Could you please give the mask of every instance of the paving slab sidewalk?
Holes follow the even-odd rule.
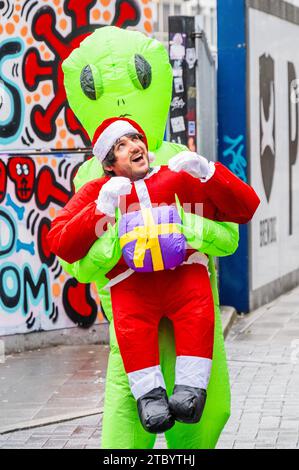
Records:
[[[77,345],[71,346],[60,346],[26,351],[7,355],[4,363],[0,364],[0,434],[2,433],[42,426],[49,424],[63,422],[82,417],[96,415],[102,413],[104,395],[106,371],[109,352],[109,346],[104,344],[88,345]],[[224,331],[226,335],[236,315],[235,309],[224,306],[222,318]]]
[[[102,412],[107,362],[110,347],[106,345],[81,345],[79,346],[61,346],[24,352],[7,356],[4,363],[0,365],[0,433],[18,429],[23,429],[63,421],[82,416],[94,415]]]
[[[299,448],[299,309],[299,287],[261,308],[245,316],[239,316],[230,327],[226,340],[226,348],[230,373],[232,396],[231,416],[217,444],[217,448],[231,449],[236,448]],[[0,387],[5,398],[0,394],[0,417],[6,416],[10,424],[18,428],[19,417],[18,410],[27,409],[37,419],[38,413],[46,413],[44,424],[27,429],[0,434],[0,448],[87,448],[100,449],[102,415],[95,407],[96,414],[80,417],[69,417],[66,421],[50,422],[53,417],[47,410],[53,409],[62,413],[77,411],[85,412],[90,405],[101,408],[104,391],[104,371],[108,353],[107,346],[104,351],[98,345],[49,349],[47,354],[42,351],[34,351],[7,359],[8,368],[4,369],[0,366]],[[166,449],[164,436],[158,436],[155,449]],[[81,398],[76,393],[77,387],[81,387]],[[27,400],[23,401],[22,389]],[[1,379],[4,375],[5,370],[7,379]],[[42,387],[49,380],[49,386]],[[26,394],[24,389],[25,383],[27,388]],[[14,370],[18,371],[18,375],[14,374]],[[9,418],[9,408],[12,413]],[[5,391],[1,383],[5,384]]]
[[[239,317],[232,326],[226,340],[226,348],[230,372],[231,389],[232,395],[231,416],[219,440],[217,448],[299,448],[299,298],[299,286],[268,304],[243,317]]]

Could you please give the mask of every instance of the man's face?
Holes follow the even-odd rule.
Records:
[[[128,178],[132,181],[135,181],[144,177],[148,173],[149,167],[148,151],[145,144],[137,134],[124,136],[118,139],[114,147],[114,153],[116,160],[114,164],[105,168],[114,172],[116,176],[123,176]]]

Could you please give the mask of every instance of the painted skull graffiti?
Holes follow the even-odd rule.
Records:
[[[6,193],[7,179],[7,175],[6,168],[3,162],[3,161],[0,160],[0,201],[1,203],[4,199]]]
[[[8,166],[8,171],[10,179],[15,183],[15,193],[18,200],[22,202],[26,202],[30,200],[33,194],[35,183],[35,165],[32,158],[24,157],[13,157],[9,159]]]

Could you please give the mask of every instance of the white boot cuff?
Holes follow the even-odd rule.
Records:
[[[209,382],[212,362],[212,360],[207,358],[190,356],[178,356],[176,360],[175,377],[175,385],[186,385],[194,387],[202,388],[206,390]]]
[[[160,365],[155,366],[143,369],[128,373],[129,382],[131,389],[133,395],[136,400],[153,389],[159,387],[166,388]]]

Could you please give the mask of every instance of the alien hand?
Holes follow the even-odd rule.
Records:
[[[112,177],[108,182],[103,185],[99,193],[98,199],[95,201],[97,209],[103,213],[114,218],[115,210],[118,205],[119,200],[119,196],[124,195],[130,194],[132,189],[132,185],[130,179],[125,177],[119,176]]]
[[[214,162],[209,162],[205,157],[201,156],[194,152],[187,151],[183,151],[171,158],[168,163],[168,166],[171,171],[178,172],[184,170],[195,178],[199,178],[203,182],[205,182],[213,176],[215,169]]]

